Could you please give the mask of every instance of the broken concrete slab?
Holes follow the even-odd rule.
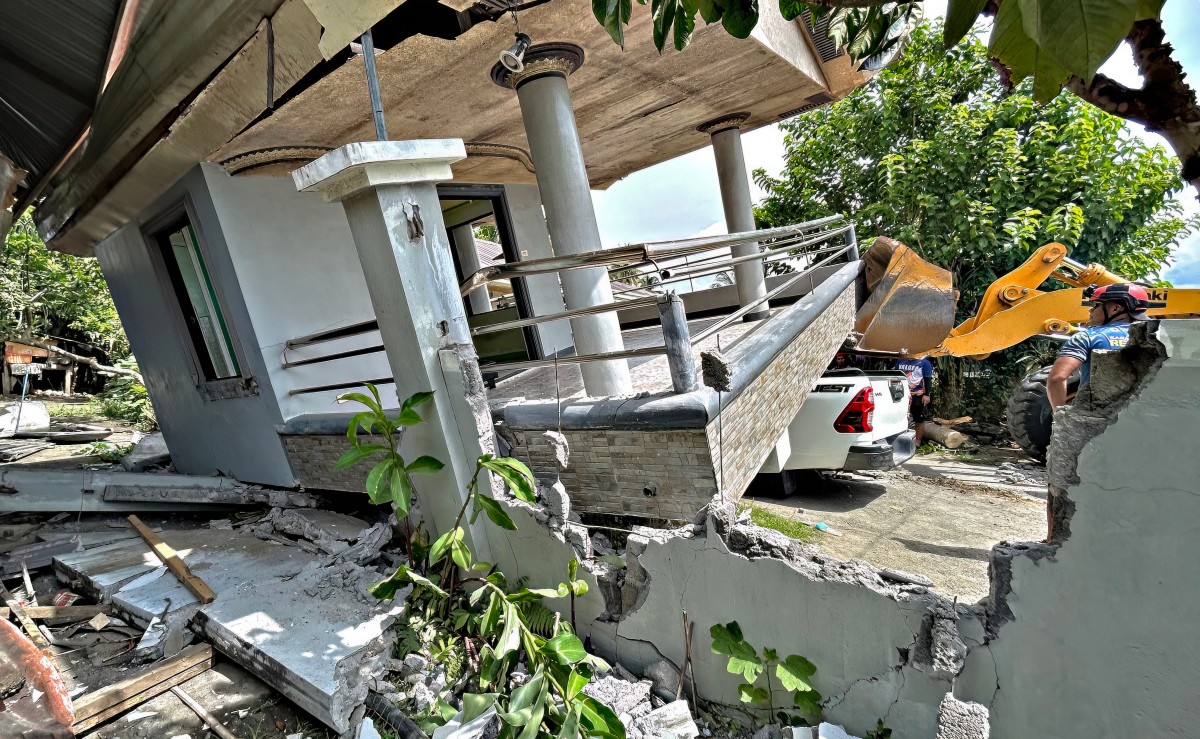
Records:
[[[330,554],[340,554],[349,548],[351,542],[357,541],[369,526],[366,521],[352,516],[325,510],[293,510],[277,509],[272,511],[269,520],[275,531],[306,538]]]
[[[25,431],[48,430],[50,426],[50,417],[45,404],[39,401],[27,401],[0,402],[0,438],[11,437],[18,431]]]
[[[987,707],[977,703],[958,700],[948,692],[939,706],[938,715],[938,727],[936,739],[989,739],[990,734],[989,713]]]
[[[122,468],[130,472],[141,472],[151,467],[166,465],[170,460],[170,454],[163,436],[161,432],[155,432],[145,436],[135,444],[134,448],[121,461]]]
[[[378,602],[365,588],[379,576],[352,563],[329,565],[327,558],[261,539],[246,530],[163,531],[163,539],[171,543],[193,572],[204,579],[216,594],[214,602],[203,606],[177,579],[161,572],[159,562],[141,539],[119,542],[59,558],[54,565],[60,578],[79,581],[81,588],[104,602],[111,602],[116,612],[142,626],[158,620],[164,625],[144,647],[151,653],[177,647],[183,627],[190,627],[272,687],[339,732],[348,730],[351,711],[365,700],[370,674],[378,674],[390,656],[391,638],[385,628],[402,609],[403,597],[389,603]]]
[[[219,596],[215,602],[202,607],[195,616],[196,627],[219,649],[327,725],[341,733],[349,730],[351,712],[366,699],[371,674],[382,674],[390,658],[392,636],[386,627],[403,611],[403,592],[391,603],[377,601],[364,590],[377,576],[350,563],[337,566],[305,570],[292,579],[275,578]]]
[[[307,493],[245,485],[230,478],[218,476],[207,477],[164,473],[138,473],[114,470],[9,469],[0,470],[0,512],[40,512],[44,511],[91,512],[148,511],[188,511],[209,509],[213,506],[232,506],[264,504],[280,507],[310,507],[319,503],[317,497]]]

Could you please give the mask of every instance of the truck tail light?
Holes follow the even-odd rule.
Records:
[[[860,433],[873,431],[873,414],[875,407],[873,387],[867,387],[858,392],[837,418],[834,424],[835,431],[842,433]]]

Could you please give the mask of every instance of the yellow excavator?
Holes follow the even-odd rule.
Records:
[[[1067,337],[1088,320],[1088,305],[1084,297],[1084,288],[1130,281],[1097,264],[1084,265],[1070,258],[1064,245],[1052,242],[1036,250],[1023,264],[994,282],[985,292],[976,314],[954,327],[956,297],[950,272],[925,262],[914,251],[894,240],[880,237],[864,254],[868,296],[855,318],[859,349],[908,356],[951,356],[981,359],[1036,335]],[[1026,375],[1007,404],[1007,421],[1011,435],[1023,450],[1042,460],[1050,439],[1052,412],[1045,394],[1049,366]],[[1157,318],[1200,317],[1200,289],[1147,288],[1152,303],[1147,315]],[[1038,289],[1051,277],[1071,287],[1054,290]],[[1078,376],[1073,377],[1068,390],[1073,394],[1078,386]]]

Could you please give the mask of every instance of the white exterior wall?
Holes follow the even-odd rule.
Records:
[[[197,475],[228,474],[242,481],[283,486],[295,485],[295,479],[274,426],[282,421],[272,384],[273,375],[264,364],[252,319],[231,262],[220,222],[199,167],[181,179],[147,209],[95,247],[95,252],[143,375],[146,386],[174,464],[180,472]],[[226,322],[236,343],[243,371],[257,382],[257,392],[244,397],[208,398],[200,389],[189,339],[183,330],[178,300],[157,267],[156,248],[141,231],[147,224],[186,200],[192,205],[194,228]]]
[[[344,390],[289,396],[291,390],[334,383],[388,377],[392,374],[383,351],[288,369],[282,369],[284,343],[300,336],[371,320],[375,317],[350,231],[341,204],[325,202],[318,194],[298,193],[290,178],[244,176],[231,177],[217,165],[203,164],[203,170],[256,335],[284,420],[303,414],[344,412],[346,408],[335,401]],[[288,353],[289,361],[328,355],[383,343],[378,331],[303,348]],[[386,407],[397,405],[392,384],[379,386]]]

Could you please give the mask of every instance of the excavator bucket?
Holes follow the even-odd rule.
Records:
[[[857,313],[855,330],[863,336],[858,344],[861,349],[915,355],[921,355],[935,348],[945,340],[954,326],[955,300],[951,272],[927,263],[904,244],[880,236],[864,254],[868,297]]]

